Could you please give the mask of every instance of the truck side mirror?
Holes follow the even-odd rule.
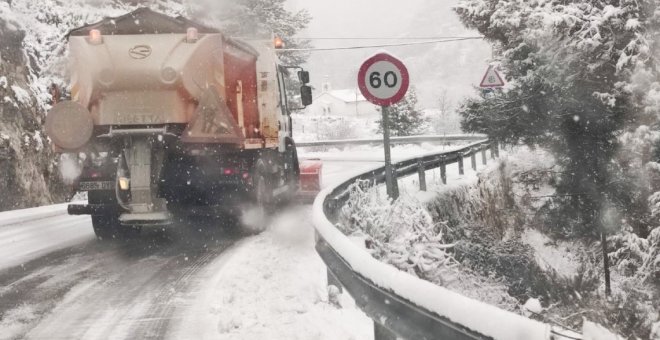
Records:
[[[302,71],[298,71],[298,77],[301,83],[306,84],[310,82],[310,78],[309,73],[308,71],[300,70]]]
[[[304,85],[300,88],[302,106],[307,106],[311,105],[313,101],[312,94],[312,89],[310,86]]]

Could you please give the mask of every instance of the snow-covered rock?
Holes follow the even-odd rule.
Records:
[[[529,316],[541,314],[544,310],[539,300],[535,298],[529,298],[522,307],[523,312],[525,316]]]
[[[19,103],[27,106],[31,104],[32,100],[31,95],[26,90],[19,86],[13,85],[11,87],[15,97]]]
[[[650,337],[650,340],[660,340],[660,321],[656,321],[652,326]]]
[[[339,288],[337,286],[333,285],[329,285],[328,288],[328,302],[337,307],[341,307],[341,302],[340,300],[341,296],[341,292]]]

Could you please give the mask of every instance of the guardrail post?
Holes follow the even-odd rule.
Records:
[[[482,164],[484,165],[488,164],[487,163],[486,148],[482,148],[481,152],[482,156]]]
[[[442,182],[443,184],[447,184],[446,167],[445,156],[441,156],[440,159],[441,160],[440,169]]]
[[[471,156],[471,166],[474,172],[475,171],[477,170],[476,154],[477,150],[473,149],[469,152],[471,153],[470,158]]]
[[[464,175],[464,160],[463,153],[459,152],[458,155],[458,161],[459,175]]]
[[[499,151],[498,144],[497,142],[493,142],[491,145],[491,156],[494,160],[497,157],[499,157]]]
[[[397,340],[397,336],[389,330],[375,321],[374,322],[374,340]]]
[[[337,287],[339,289],[339,293],[343,293],[342,283],[338,280],[329,268],[326,269],[327,273],[327,285],[328,287],[333,286]]]
[[[398,180],[398,172],[396,164],[391,164],[392,182],[392,190],[391,195],[390,197],[395,200],[398,199],[400,192],[399,193]]]
[[[418,172],[419,179],[420,191],[426,191],[427,189],[426,179],[425,172],[425,168],[423,159],[419,158],[417,162]]]

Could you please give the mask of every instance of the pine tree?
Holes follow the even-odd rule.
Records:
[[[649,118],[647,102],[654,101],[652,89],[658,88],[657,62],[653,53],[658,49],[656,36],[660,31],[660,7],[656,0],[622,1],[613,0],[528,2],[505,0],[461,0],[456,9],[464,24],[476,29],[492,42],[500,53],[499,60],[510,83],[505,89],[465,103],[460,110],[465,131],[486,132],[490,137],[503,142],[516,143],[521,141],[531,146],[540,145],[551,149],[563,170],[557,188],[558,197],[554,200],[560,208],[553,211],[559,228],[569,224],[580,233],[594,237],[599,236],[602,249],[606,294],[610,294],[609,261],[607,234],[617,230],[628,217],[638,221],[644,220],[634,216],[639,198],[630,182],[628,169],[640,167],[616,162],[617,149],[621,146],[620,135],[639,126],[642,118],[658,123],[658,115]]]
[[[576,226],[584,233],[596,236],[601,232],[601,211],[610,204],[626,212],[628,203],[618,183],[623,176],[619,167],[612,162],[619,146],[618,136],[628,128],[633,128],[644,109],[642,105],[644,94],[636,94],[632,91],[639,86],[632,76],[643,70],[654,73],[653,36],[658,30],[658,14],[656,1],[590,1],[534,2],[499,0],[461,0],[456,9],[463,22],[469,27],[475,28],[491,42],[499,53],[498,61],[509,82],[505,89],[465,102],[459,110],[463,118],[462,126],[465,131],[487,133],[490,137],[505,143],[515,144],[521,142],[533,146],[540,145],[551,149],[564,169],[557,189],[566,210],[564,215],[581,222]]]
[[[390,132],[391,136],[409,136],[423,133],[428,127],[427,119],[423,115],[422,111],[417,108],[418,99],[415,87],[410,87],[410,88],[405,96],[402,100],[388,108]],[[378,132],[382,133],[383,128],[382,124],[382,120],[378,120]]]

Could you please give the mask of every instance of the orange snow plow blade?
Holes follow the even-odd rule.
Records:
[[[299,168],[300,168],[300,183],[298,196],[300,200],[306,203],[311,203],[319,192],[320,192],[321,188],[322,162],[318,159],[310,159],[306,160],[301,160]]]

